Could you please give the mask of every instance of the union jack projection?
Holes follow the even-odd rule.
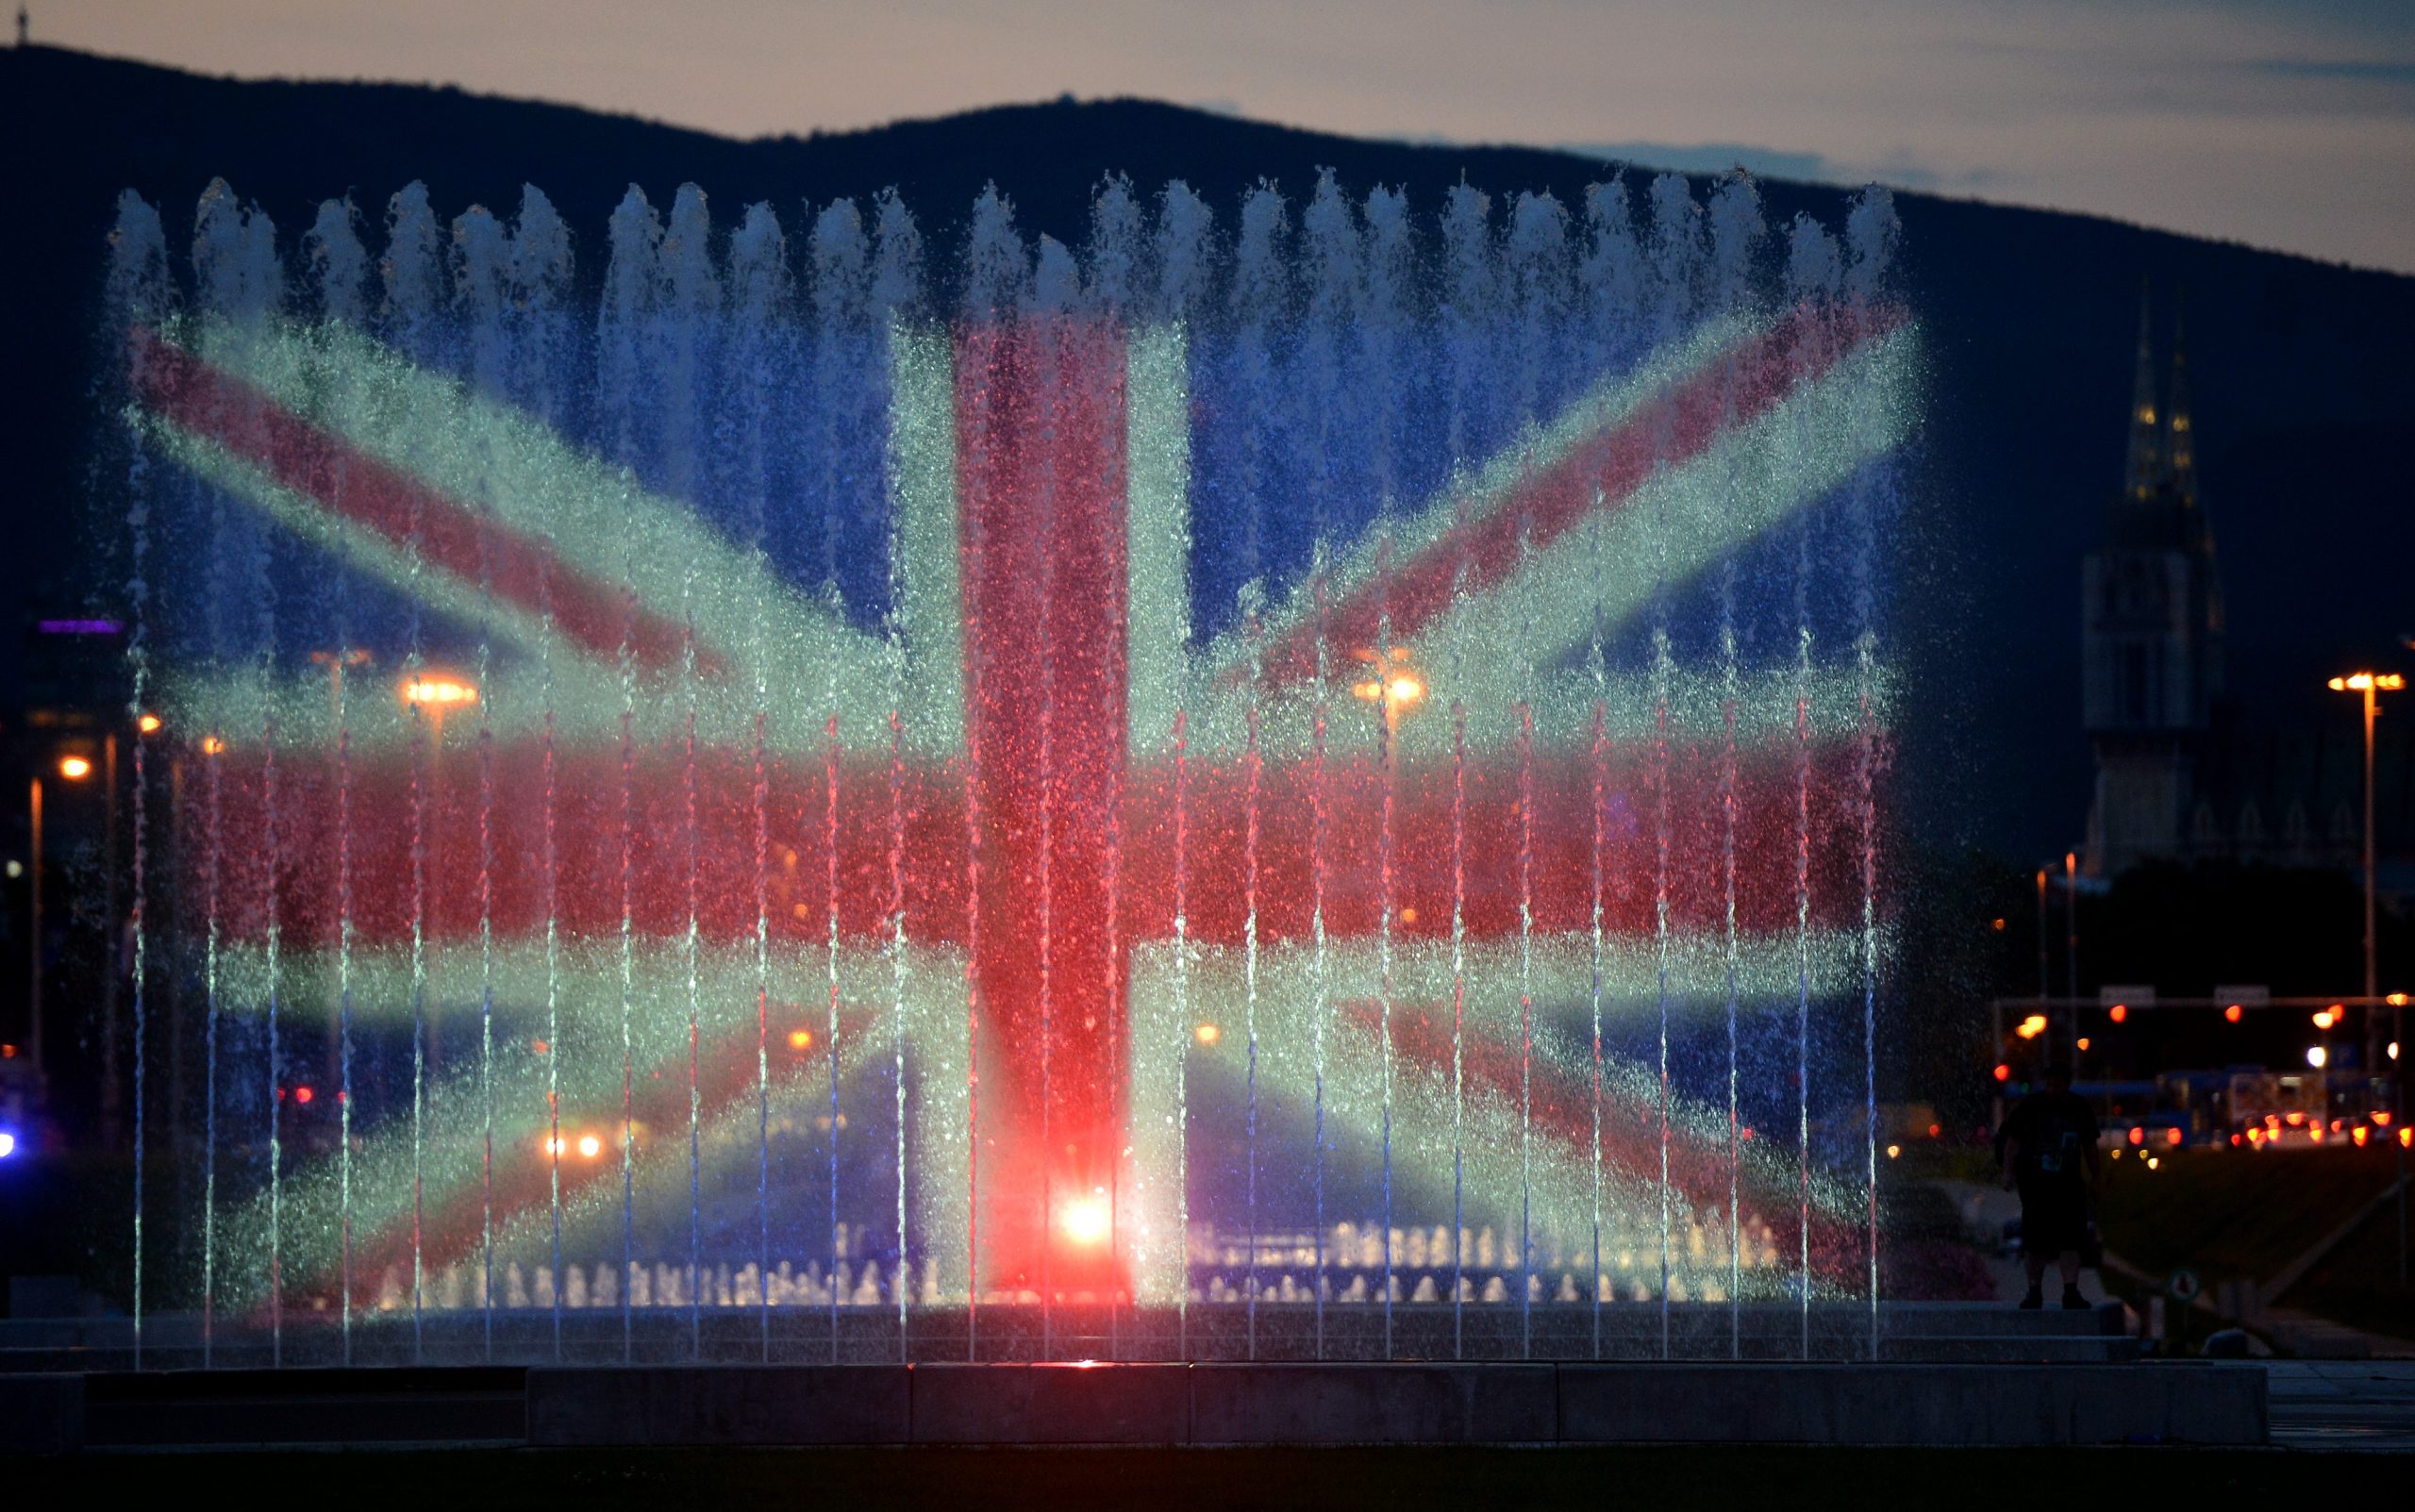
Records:
[[[1252,192],[1228,227],[1178,184],[1148,207],[1110,181],[1085,247],[1024,238],[991,194],[942,260],[894,198],[822,208],[793,248],[765,206],[718,228],[691,189],[661,218],[634,189],[612,219],[602,278],[581,285],[562,222],[533,189],[510,224],[475,208],[443,231],[417,185],[395,197],[374,265],[343,203],[323,209],[289,282],[272,226],[219,185],[202,202],[190,295],[175,296],[157,214],[127,197],[113,283],[127,331],[139,687],[167,723],[143,781],[166,815],[139,883],[146,992],[197,1000],[208,1088],[175,1142],[208,1176],[175,1244],[212,1318],[359,1324],[438,1314],[737,1309],[896,1319],[1036,1304],[1185,1317],[1197,1307],[1621,1304],[1867,1294],[1874,1242],[1859,1133],[1868,1004],[1888,955],[1876,809],[1890,689],[1874,626],[1895,462],[1916,421],[1914,331],[1878,288],[1891,219],[1874,193],[1839,241],[1808,222],[1769,238],[1748,180],[1723,181],[1704,206],[1671,177],[1637,214],[1615,183],[1578,207],[1457,190],[1426,220],[1397,194]]]

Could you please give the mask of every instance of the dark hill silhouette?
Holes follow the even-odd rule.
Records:
[[[2090,778],[2077,720],[2077,562],[2119,478],[2140,279],[2187,287],[2200,464],[2231,596],[2234,683],[2249,711],[2300,720],[2348,715],[2326,705],[2317,678],[2346,659],[2386,656],[2415,614],[2396,590],[2415,545],[2401,455],[2415,407],[2415,280],[2083,217],[1904,193],[1904,287],[1929,330],[1934,378],[1919,523],[1907,544],[1895,640],[1917,684],[1906,719],[1930,837],[1988,841],[2017,856],[2060,849],[2078,837]],[[0,586],[18,604],[65,583],[89,406],[90,318],[115,193],[130,186],[158,203],[180,239],[203,185],[222,174],[295,236],[319,199],[350,189],[368,210],[409,179],[425,179],[441,210],[515,205],[523,181],[541,184],[591,246],[630,181],[660,198],[692,179],[728,209],[762,198],[783,209],[895,186],[941,237],[989,179],[1011,194],[1025,229],[1076,238],[1099,177],[1120,170],[1145,191],[1179,175],[1224,208],[1262,176],[1304,193],[1323,165],[1352,185],[1405,184],[1422,208],[1460,177],[1503,193],[1547,187],[1572,202],[1605,167],[1568,153],[1353,141],[1134,99],[1004,107],[856,133],[739,141],[625,117],[406,85],[231,81],[47,48],[0,51],[0,134],[8,141],[6,259],[0,265],[8,354],[0,450],[14,536]],[[1774,223],[1806,208],[1836,222],[1841,191],[1770,180],[1762,186]],[[0,694],[19,683],[12,635],[0,640]]]

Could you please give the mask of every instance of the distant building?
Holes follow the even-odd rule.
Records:
[[[2213,533],[2199,493],[2183,334],[2176,320],[2168,377],[2160,386],[2148,312],[2142,305],[2124,484],[2107,506],[2103,543],[2083,559],[2083,720],[2097,771],[2081,858],[2084,874],[2107,879],[2143,861],[2228,859],[2304,866],[2360,866],[2362,784],[2361,733],[2343,699],[2339,719],[2306,727],[2257,726],[2241,720],[2224,697],[2224,611]],[[2415,848],[2415,740],[2385,721],[2377,746],[2376,809],[2387,891],[2415,880],[2398,861]]]
[[[2175,331],[2169,392],[2159,397],[2149,313],[2142,304],[2124,486],[2107,506],[2103,544],[2083,561],[2083,717],[2095,756],[2096,779],[2086,849],[2090,873],[2109,876],[2146,857],[2180,856],[2187,849],[2197,763],[2208,745],[2223,688],[2223,607],[2213,537],[2198,496],[2182,337]]]

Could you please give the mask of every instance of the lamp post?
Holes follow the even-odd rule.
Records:
[[[43,994],[43,858],[45,817],[44,789],[42,777],[36,774],[29,783],[30,874],[29,1013],[28,1053],[38,1097],[44,1096],[46,1079]],[[90,776],[93,766],[88,757],[73,754],[61,756],[56,766],[60,777],[67,782],[81,782]]]
[[[2332,691],[2353,691],[2360,695],[2362,710],[2363,803],[2363,990],[2367,1034],[2366,1068],[2369,1076],[2378,1072],[2382,1056],[2377,963],[2374,742],[2378,691],[2398,691],[2406,686],[2403,675],[2362,671],[2328,680]]]
[[[441,788],[444,716],[449,709],[476,706],[480,693],[475,682],[441,672],[421,669],[404,677],[396,690],[402,705],[428,722],[430,735],[425,777],[427,799],[433,803]],[[431,998],[427,1016],[426,1064],[430,1074],[440,1073],[443,1065],[441,1000]]]
[[[2363,943],[2368,1077],[2378,1072],[2383,1057],[2379,1013],[2376,905],[2377,878],[2374,800],[2374,739],[2378,691],[2401,691],[2407,684],[2402,674],[2362,671],[2328,680],[2332,691],[2355,691],[2361,697],[2364,801],[2363,864],[2364,897]],[[2406,1145],[2400,1144],[2398,1278],[2403,1285],[2407,1277]],[[2405,1127],[2404,1065],[2392,1073],[2399,1125]],[[2403,1009],[2392,1005],[2392,1039],[2404,1055]]]
[[[2049,955],[2048,872],[2041,867],[2036,871],[2035,881],[2037,901],[2038,989],[2037,993],[2041,1012],[2050,994]]]
[[[120,1063],[120,981],[124,939],[119,912],[118,873],[118,739],[114,730],[106,736],[102,769],[106,815],[103,844],[105,898],[103,914],[108,930],[104,944],[103,1019],[101,1052],[101,1137],[104,1149],[114,1151],[119,1145],[119,1120],[124,1100]]]
[[[2067,995],[2072,1000],[2070,1035],[2073,1056],[2076,1059],[2080,1009],[2078,1005],[2077,935],[2076,912],[2077,899],[2075,852],[2067,851],[2064,859],[2066,896]]]
[[[38,1099],[46,1086],[44,1054],[42,942],[43,917],[42,895],[42,868],[44,816],[42,779],[38,775],[29,780],[30,866],[29,1012],[28,1053]]]
[[[1388,728],[1396,729],[1401,720],[1430,691],[1424,678],[1408,661],[1407,649],[1394,646],[1388,668],[1378,651],[1365,648],[1355,653],[1355,658],[1367,666],[1351,687],[1354,697],[1379,706]]]

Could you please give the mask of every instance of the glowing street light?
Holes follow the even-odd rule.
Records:
[[[573,1138],[558,1137],[549,1138],[543,1142],[547,1155],[561,1156],[574,1152],[582,1158],[592,1160],[599,1156],[604,1147],[603,1140],[595,1134],[588,1133]]]
[[[2404,690],[2407,682],[2402,674],[2367,670],[2328,679],[2331,690],[2359,694],[2362,711],[2364,799],[2363,865],[2364,878],[2363,951],[2369,1066],[2377,1059],[2382,1038],[2378,1015],[2373,1011],[2372,1002],[2379,996],[2377,983],[2376,869],[2374,774],[2374,730],[2377,714],[2376,692]],[[2403,1025],[2403,1014],[2394,1009],[2394,1029]]]
[[[137,726],[140,733],[146,735],[158,733],[163,726],[163,721],[157,713],[145,712],[138,716]]]
[[[441,749],[445,713],[450,709],[475,706],[480,695],[475,684],[445,673],[427,673],[404,679],[399,690],[404,705],[427,715]]]
[[[479,694],[474,684],[443,674],[426,674],[405,680],[401,686],[401,697],[406,704],[441,708],[446,706],[476,704]]]
[[[45,1013],[43,1005],[44,872],[45,802],[42,776],[36,774],[28,780],[30,939],[28,997],[29,1029],[27,1043],[33,1082],[39,1097],[45,1086]],[[62,780],[78,784],[92,775],[93,762],[86,756],[66,753],[58,758],[55,768]]]
[[[1392,647],[1390,654],[1391,666],[1377,666],[1383,659],[1375,650],[1366,649],[1354,653],[1357,659],[1369,665],[1367,673],[1352,685],[1352,692],[1357,699],[1380,706],[1388,725],[1394,728],[1410,708],[1424,699],[1430,690],[1422,674],[1409,665],[1407,648]]]

